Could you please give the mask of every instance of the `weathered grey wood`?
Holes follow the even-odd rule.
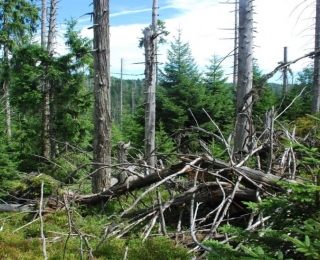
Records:
[[[222,191],[218,183],[214,182],[209,182],[207,183],[203,183],[191,188],[188,190],[163,203],[163,208],[166,209],[172,206],[183,206],[189,203],[193,198],[193,194],[196,194],[194,198],[195,199],[195,203],[200,202],[219,202],[224,196],[226,197],[232,194],[233,188],[231,185],[225,184],[222,185],[224,193]],[[235,197],[241,200],[252,201],[256,201],[256,192],[255,190],[243,187],[241,187],[236,190]],[[134,214],[139,214],[144,215],[155,210],[159,210],[160,206],[158,205],[145,210],[140,211],[140,213],[135,211]],[[127,215],[123,215],[126,216],[131,215],[130,213]]]
[[[153,0],[152,17],[152,30],[148,26],[144,31],[144,37],[145,59],[145,83],[146,87],[145,102],[145,154],[148,163],[151,167],[155,167],[155,158],[152,154],[155,148],[155,121],[156,117],[155,110],[156,102],[155,104],[156,78],[156,46],[157,20],[158,0]]]
[[[41,44],[44,48],[46,44],[46,28],[47,8],[47,0],[42,0],[41,11]]]
[[[235,154],[249,151],[249,141],[251,130],[250,122],[251,116],[252,95],[246,98],[244,97],[252,90],[253,74],[253,19],[252,0],[239,0],[239,36],[238,59],[238,69],[237,92],[236,100],[237,100],[236,108],[237,116],[234,146],[234,150]]]
[[[288,67],[285,67],[283,70],[283,91],[282,96],[284,97],[286,94],[288,90],[288,80],[287,75],[288,71]],[[284,47],[284,61],[283,61],[285,65],[288,61],[287,56],[287,47]]]
[[[111,120],[110,79],[110,55],[109,22],[109,0],[94,0],[93,26],[94,34],[93,44],[95,52],[93,52],[94,58],[94,139],[93,146],[94,162],[107,165],[111,165]],[[95,193],[101,192],[102,190],[107,189],[111,186],[111,172],[110,168],[103,167],[102,169],[97,163],[95,167],[96,172],[92,176],[92,191]]]
[[[32,210],[29,205],[19,204],[0,204],[0,212],[28,212],[32,211]]]
[[[234,169],[240,172],[247,177],[253,180],[253,181],[262,182],[270,185],[277,186],[277,182],[281,180],[283,181],[290,182],[296,182],[293,180],[287,179],[282,177],[267,173],[244,166],[240,167],[234,167]],[[220,169],[227,168],[232,169],[229,163],[225,162],[221,160],[215,159],[213,166],[214,167],[219,167]]]
[[[319,54],[314,56],[314,73],[313,92],[313,96],[312,109],[311,113],[314,114],[319,112],[320,110],[320,56]],[[315,33],[315,52],[320,50],[320,0],[316,0],[316,14]]]
[[[131,191],[145,187],[149,186],[164,179],[164,178],[174,174],[180,170],[183,169],[186,163],[182,162],[180,164],[174,165],[169,169],[164,169],[159,171],[159,172],[148,175],[143,178],[139,178],[130,182],[119,185],[114,186],[107,190],[103,192],[97,194],[81,195],[76,197],[75,199],[78,203],[91,204],[97,203],[101,201],[106,201],[114,196],[119,196],[124,194],[129,191]],[[280,186],[276,183],[280,180],[290,182],[295,182],[292,180],[286,179],[272,174],[268,174],[258,170],[252,169],[246,166],[238,167],[231,168],[230,164],[221,160],[215,160],[213,161],[209,161],[215,169],[225,169],[230,171],[235,170],[235,174],[244,176],[244,180],[247,178],[259,184],[267,184],[270,186],[278,187]],[[190,174],[190,171],[186,171],[180,175],[185,175]],[[218,190],[217,190],[215,194],[220,194]],[[206,159],[203,159],[203,162],[206,162]],[[250,190],[249,195],[250,196],[252,195]]]

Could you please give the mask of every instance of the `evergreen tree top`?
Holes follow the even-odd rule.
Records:
[[[199,74],[197,66],[191,52],[190,48],[189,43],[182,42],[181,37],[181,29],[178,32],[178,37],[174,37],[174,41],[170,43],[170,48],[167,54],[168,61],[165,65],[163,71],[160,71],[160,84],[165,87],[169,87],[171,86],[178,85],[183,80],[181,79],[186,77],[194,81],[199,81],[200,74]]]
[[[25,38],[30,38],[30,33],[34,33],[37,28],[37,23],[39,18],[38,13],[39,9],[38,9],[33,1],[19,0],[12,0],[8,1],[0,1],[0,47],[4,45],[11,51],[14,46],[22,42],[28,40]]]
[[[228,78],[224,75],[224,71],[221,67],[221,62],[218,57],[219,56],[214,55],[210,60],[210,64],[206,66],[207,71],[205,73],[204,81],[208,90],[214,91],[220,91],[218,90],[222,88],[228,86],[227,80]]]

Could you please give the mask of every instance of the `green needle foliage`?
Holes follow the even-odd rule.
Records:
[[[11,102],[17,116],[14,120],[17,120],[15,135],[20,144],[21,160],[19,168],[22,171],[26,171],[37,170],[37,158],[29,155],[34,154],[41,154],[41,135],[42,129],[41,125],[42,113],[42,97],[44,93],[42,87],[42,83],[44,79],[48,80],[53,90],[51,98],[52,115],[51,122],[58,153],[64,152],[66,142],[83,149],[87,147],[92,138],[93,125],[92,124],[92,112],[91,112],[93,101],[92,94],[92,90],[85,86],[86,78],[90,76],[92,65],[92,57],[89,51],[91,50],[91,41],[85,38],[81,38],[75,28],[76,22],[72,20],[67,23],[67,30],[65,34],[66,44],[69,49],[67,54],[57,57],[49,55],[40,45],[34,44],[25,45],[16,50],[11,61],[12,67],[12,75]]]

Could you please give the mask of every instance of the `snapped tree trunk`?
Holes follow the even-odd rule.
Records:
[[[320,110],[320,56],[319,54],[314,57],[314,73],[313,92],[313,96],[312,109],[311,113],[314,114],[319,112]],[[316,14],[315,35],[315,51],[319,51],[320,49],[320,0],[316,0]]]
[[[155,109],[156,69],[156,43],[157,21],[158,0],[153,0],[152,25],[152,29],[148,28],[144,29],[144,37],[145,59],[145,83],[146,87],[145,106],[145,155],[150,166],[155,167],[155,158],[152,154],[155,148],[155,116],[156,118]]]
[[[238,60],[237,99],[237,115],[234,150],[235,153],[239,153],[248,152],[249,148],[251,128],[252,97],[247,95],[252,90],[253,74],[253,57],[252,53],[253,47],[253,19],[252,0],[239,0],[239,37]]]
[[[111,165],[111,115],[110,86],[110,54],[109,31],[109,0],[94,0],[94,22],[93,26],[94,32],[94,40],[93,38],[94,52],[94,142],[93,146],[94,162],[101,164],[95,166],[95,172],[92,176],[92,190],[94,194],[110,187],[111,175],[111,168],[101,167],[103,165]]]

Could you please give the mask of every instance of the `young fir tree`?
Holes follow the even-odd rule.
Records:
[[[0,50],[4,52],[1,55],[1,62],[2,64],[0,74],[0,83],[2,87],[4,99],[5,107],[4,109],[6,118],[5,120],[6,124],[6,133],[9,139],[10,139],[12,133],[11,128],[11,119],[10,96],[10,68],[9,64],[10,56],[15,48],[17,46],[22,44],[32,37],[30,35],[36,31],[38,16],[38,10],[32,1],[20,0],[4,0],[0,2]]]
[[[69,48],[69,52],[65,55],[58,57],[52,57],[40,45],[34,44],[26,45],[18,49],[14,54],[12,60],[13,71],[12,76],[12,104],[19,119],[18,124],[18,130],[16,130],[16,139],[19,140],[20,160],[21,160],[20,171],[26,171],[35,170],[36,166],[32,164],[34,157],[30,158],[26,154],[41,154],[41,140],[37,137],[41,136],[42,101],[41,76],[44,72],[49,67],[46,78],[51,85],[55,87],[55,95],[52,101],[54,109],[53,113],[52,128],[55,133],[57,141],[57,152],[62,151],[66,142],[78,147],[85,148],[91,140],[93,127],[91,122],[92,94],[89,89],[85,88],[85,80],[92,67],[92,58],[89,52],[91,49],[91,41],[87,39],[79,37],[79,32],[74,30],[76,23],[72,21],[67,24],[67,31],[65,35],[66,40],[66,44]]]
[[[170,48],[167,55],[168,61],[165,65],[159,76],[159,85],[157,92],[157,121],[162,121],[165,127],[165,131],[169,133],[175,131],[180,128],[194,126],[198,124],[200,125],[207,120],[204,115],[202,108],[206,108],[208,100],[207,100],[205,87],[201,82],[200,74],[199,73],[188,43],[183,43],[181,37],[181,31],[179,31],[178,37],[170,44]]]
[[[210,115],[212,119],[216,122],[220,129],[226,132],[228,132],[232,129],[234,121],[235,108],[233,88],[232,85],[227,83],[227,77],[225,77],[224,72],[220,66],[220,62],[217,56],[213,56],[210,60],[210,65],[206,66],[207,70],[205,73],[204,80],[206,86],[206,90],[207,96],[210,100],[209,101],[210,107],[205,109],[212,112]],[[213,126],[210,122],[207,127]]]
[[[270,88],[268,84],[265,84],[263,89],[260,94],[257,101],[254,103],[252,112],[255,118],[257,116],[261,119],[263,119],[263,117],[267,111],[268,111],[273,107],[271,106],[277,107],[279,102],[277,95],[274,90]],[[254,61],[253,66],[253,86],[255,86],[260,82],[263,77],[262,71],[260,69],[258,63]],[[258,123],[257,126],[259,125]]]
[[[314,72],[313,66],[308,66],[303,69],[303,71],[298,73],[298,77],[296,82],[288,92],[285,97],[283,101],[282,105],[280,109],[282,110],[289,106],[293,99],[297,97],[304,88],[305,88],[303,92],[295,101],[286,111],[283,116],[284,119],[291,121],[310,113],[312,105],[312,98],[313,76],[313,70]]]

